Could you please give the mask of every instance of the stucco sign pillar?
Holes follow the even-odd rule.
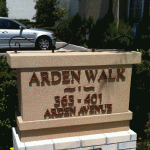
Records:
[[[57,147],[55,139],[62,138],[67,138],[80,137],[77,141],[82,139],[85,136],[99,135],[99,138],[103,138],[105,141],[98,139],[100,145],[105,145],[109,134],[115,133],[115,134],[120,135],[124,134],[122,140],[129,140],[130,121],[132,118],[132,113],[129,109],[130,88],[131,84],[132,64],[137,64],[141,62],[141,53],[137,52],[112,51],[96,52],[77,52],[55,53],[51,53],[48,51],[19,51],[16,53],[9,51],[7,53],[7,61],[11,68],[16,68],[17,73],[19,109],[16,113],[17,127],[16,133],[20,141],[26,143],[26,142],[46,140],[52,141],[56,149],[66,149],[69,147]],[[77,144],[75,148],[82,146]],[[84,146],[95,146],[93,144]],[[117,134],[119,131],[123,134]],[[120,142],[124,141],[116,141],[115,143]],[[133,141],[136,141],[135,137]]]

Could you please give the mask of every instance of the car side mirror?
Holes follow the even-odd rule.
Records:
[[[21,26],[18,27],[22,30],[25,29]]]

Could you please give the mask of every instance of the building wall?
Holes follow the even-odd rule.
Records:
[[[100,18],[104,17],[108,10],[109,6],[109,0],[80,0],[79,5],[80,5],[79,8],[79,13],[81,16],[82,19],[84,17],[84,13],[87,19],[90,15],[91,16],[95,19],[93,20],[97,20],[100,16]]]
[[[63,17],[65,18],[69,17],[72,18],[76,13],[80,13],[82,20],[84,16],[84,13],[87,18],[90,16],[91,16],[96,20],[99,18],[103,18],[107,12],[109,8],[109,0],[57,0],[60,1],[59,7],[62,8],[67,9],[70,11]],[[18,19],[28,19],[31,21],[35,21],[32,19],[35,14],[36,14],[36,10],[34,9],[37,0],[6,0],[7,4],[6,4],[9,10],[8,15],[9,18]],[[119,8],[118,3],[119,5],[119,0],[113,0],[113,10],[115,17],[115,18],[119,18],[118,10]]]
[[[108,12],[109,6],[109,0],[80,0],[79,5],[79,13],[83,19],[84,15],[84,13],[87,18],[90,16],[92,16],[93,17],[95,21],[100,18],[103,18],[106,14]],[[118,20],[119,22],[119,0],[113,0],[113,4],[112,9],[114,14],[114,18],[116,22]]]
[[[117,22],[119,21],[119,0],[113,0],[112,6],[112,10],[114,14],[114,21]]]
[[[134,19],[139,19],[143,17],[144,10],[144,6],[145,0],[120,0],[120,18],[123,18],[125,16],[128,18],[132,17]]]
[[[33,17],[36,13],[36,11],[34,7],[35,7],[36,3],[37,0],[6,0],[6,5],[9,10],[8,15],[9,18],[16,19],[29,19],[31,21],[36,21],[32,19]],[[61,8],[68,9],[69,11],[70,5],[70,0],[64,0],[60,0],[60,2],[59,7]],[[69,13],[68,13],[64,16],[65,18],[69,17]],[[75,10],[75,6],[74,9],[71,11],[73,15],[73,11]],[[71,0],[71,1],[75,1],[73,0]]]
[[[101,0],[100,11],[100,16],[98,17],[103,18],[105,16],[108,11],[109,7],[109,0]]]
[[[106,14],[108,12],[109,6],[109,0],[80,0],[79,5],[79,12],[82,18],[84,17],[84,13],[86,17],[92,16],[93,17],[95,21],[100,18],[103,18]],[[113,0],[112,10],[113,10],[115,22],[116,21],[118,20],[119,22],[119,0]]]
[[[73,18],[73,16],[75,16],[78,12],[79,14],[79,0],[70,0],[70,8],[69,6],[70,10],[69,8],[69,14],[70,16],[68,17]]]
[[[142,18],[143,17],[144,5],[144,0],[132,0],[131,3],[132,1],[131,6],[131,12],[133,13],[131,13],[133,16],[133,18]]]
[[[36,10],[34,9],[36,2],[36,0],[6,0],[6,5],[9,11],[8,13],[8,17],[14,19],[29,19],[31,21],[35,21],[32,19],[36,12]]]
[[[89,18],[87,17],[91,16],[95,19],[93,20],[97,20],[100,16],[100,10],[102,7],[101,8],[102,0],[93,0],[95,1],[91,0],[89,0],[87,1],[86,12],[86,17]],[[108,0],[104,0],[106,1]]]
[[[79,3],[79,14],[83,20],[84,16],[84,15],[86,11],[86,6],[87,0],[80,0]]]
[[[72,0],[57,0],[60,2],[59,7],[65,9],[69,10],[70,8],[70,1]],[[69,13],[71,12],[69,12],[65,14],[64,17],[64,18],[68,18],[69,17]]]
[[[129,3],[130,0],[121,0],[120,3],[120,11],[119,9],[120,18],[124,18],[122,17],[127,16],[129,15],[128,11],[129,12],[128,8],[128,4],[130,4],[130,1]]]

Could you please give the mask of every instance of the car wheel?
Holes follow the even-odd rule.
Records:
[[[42,50],[48,50],[51,46],[51,42],[49,38],[45,37],[41,37],[37,40],[36,44],[36,48]]]

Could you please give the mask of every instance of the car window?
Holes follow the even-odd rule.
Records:
[[[5,29],[6,27],[6,23],[4,19],[0,19],[0,29]]]
[[[26,26],[22,24],[21,23],[16,21],[17,20],[13,20],[13,22],[15,22],[21,26],[25,29],[26,29]]]
[[[0,29],[21,29],[19,27],[20,25],[10,20],[6,19],[0,19]]]

